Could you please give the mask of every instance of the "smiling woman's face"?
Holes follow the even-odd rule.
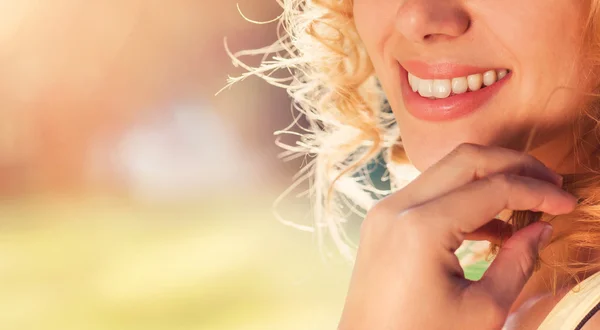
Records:
[[[355,23],[398,122],[405,149],[413,164],[420,170],[424,170],[462,142],[522,148],[531,129],[536,125],[538,134],[533,146],[540,146],[567,133],[570,122],[577,116],[580,97],[567,88],[585,89],[584,77],[589,76],[581,59],[582,40],[591,0],[354,0]]]

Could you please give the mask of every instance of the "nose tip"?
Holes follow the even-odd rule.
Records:
[[[464,34],[469,28],[471,23],[471,19],[468,13],[453,1],[415,0],[408,0],[398,10],[396,24],[396,29],[407,38],[413,41],[422,43],[442,39],[450,39],[458,37]]]

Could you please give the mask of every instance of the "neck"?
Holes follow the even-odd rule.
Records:
[[[588,264],[594,260],[599,260],[600,250],[593,250],[582,253],[569,248],[569,241],[557,241],[549,246],[541,253],[541,257],[544,262],[541,267],[530,279],[517,300],[513,306],[512,311],[517,309],[526,302],[546,294],[564,292],[599,269],[574,277],[572,273],[565,269],[555,266],[574,261],[583,264]],[[590,168],[598,169],[598,165],[593,156],[598,142],[595,137],[585,136],[577,141],[573,130],[568,130],[531,152],[532,155],[539,159],[550,168],[561,174],[568,174],[589,172]],[[568,216],[556,217],[552,220],[555,236],[572,231],[573,218]]]
[[[595,169],[600,169],[598,161],[594,155],[598,150],[598,139],[595,128],[596,123],[586,122],[578,127],[572,126],[555,133],[551,139],[531,150],[530,154],[538,159],[551,169],[560,174],[569,174],[589,172],[590,168]]]

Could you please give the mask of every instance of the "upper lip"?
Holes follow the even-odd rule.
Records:
[[[454,62],[442,62],[433,64],[429,64],[421,61],[411,60],[400,62],[400,65],[408,72],[421,79],[449,79],[467,76],[474,74],[481,73],[491,70],[508,69],[501,67],[490,67],[467,65],[461,64]]]

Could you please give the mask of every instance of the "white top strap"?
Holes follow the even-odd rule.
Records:
[[[600,301],[600,271],[587,278],[572,290],[571,290],[558,302],[539,327],[538,330],[574,330],[584,318]]]

